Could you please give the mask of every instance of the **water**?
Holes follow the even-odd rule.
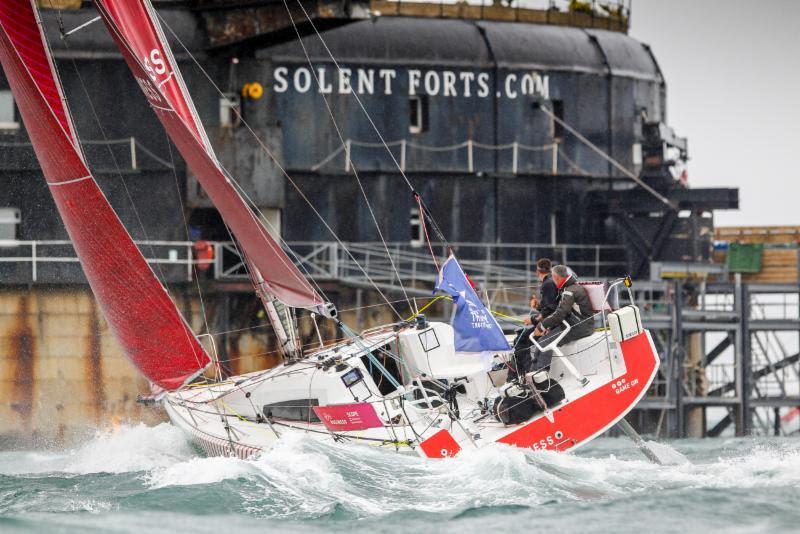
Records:
[[[575,454],[533,453],[496,446],[443,462],[387,454],[371,449],[319,444],[303,438],[285,438],[263,457],[252,461],[201,457],[174,427],[164,424],[156,427],[126,426],[113,433],[99,433],[80,447],[65,451],[0,451],[0,532],[184,532],[360,532],[523,532],[708,532],[723,529],[734,532],[797,531],[800,518],[800,440],[781,439],[686,440],[670,444],[693,463],[666,467],[652,465],[624,438],[598,440]]]

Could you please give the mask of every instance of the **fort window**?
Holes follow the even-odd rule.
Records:
[[[18,208],[8,207],[0,208],[0,240],[13,240],[17,239],[17,230],[21,222],[21,213]]]
[[[423,236],[422,223],[419,208],[413,207],[410,212],[410,242],[412,246],[423,246]]]
[[[16,119],[16,113],[14,99],[11,91],[7,89],[5,90],[0,90],[0,130],[19,130],[19,123]]]
[[[413,96],[409,98],[409,109],[410,113],[409,118],[409,132],[412,134],[419,134],[426,130],[428,126],[428,108],[427,97],[423,95],[419,96]]]
[[[552,103],[553,110],[553,114],[559,119],[563,121],[564,119],[564,102],[561,100],[553,100]],[[557,142],[561,142],[564,137],[564,129],[562,125],[558,122],[554,120],[553,123],[553,140]]]

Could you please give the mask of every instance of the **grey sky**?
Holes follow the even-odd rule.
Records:
[[[731,186],[740,188],[740,211],[717,212],[716,225],[800,225],[800,91],[800,0],[633,0],[631,35],[651,45],[664,73],[668,86],[668,121],[680,135],[689,137],[689,180],[693,187]]]

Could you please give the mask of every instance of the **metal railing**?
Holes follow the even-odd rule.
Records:
[[[160,157],[134,137],[103,140],[82,140],[81,144],[88,160],[97,173],[114,172],[118,170],[127,171],[173,169],[172,163]],[[37,161],[33,154],[33,145],[27,141],[10,141],[8,142],[0,142],[0,149],[12,149],[30,151],[28,155],[18,153],[11,157],[3,157],[0,161],[0,168],[11,168],[15,169],[27,164]]]
[[[462,265],[474,281],[489,287],[495,287],[513,284],[529,286],[535,282],[535,263],[538,258],[549,257],[555,262],[567,264],[584,277],[624,274],[624,247],[610,245],[532,244],[498,244],[467,242],[455,242],[448,244],[432,244],[438,262],[447,257],[448,247],[452,247]],[[302,271],[319,281],[333,280],[360,285],[374,283],[397,285],[397,271],[404,284],[432,281],[436,272],[430,252],[426,247],[408,242],[392,242],[385,244],[391,256],[391,262],[382,243],[374,242],[343,243],[324,241],[287,242],[296,262]],[[247,278],[243,263],[232,243],[216,243],[214,278],[219,280]]]
[[[374,166],[376,161],[384,161],[388,165],[397,164],[402,171],[441,170],[443,169],[471,173],[488,170],[486,162],[480,163],[482,154],[497,152],[496,172],[509,172],[514,175],[531,172],[553,174],[573,174],[592,177],[597,175],[579,165],[567,155],[558,141],[540,145],[527,145],[516,141],[497,145],[481,143],[470,139],[455,144],[442,146],[424,145],[405,139],[387,141],[385,148],[383,143],[362,141],[347,139],[344,144],[339,146],[317,163],[311,166],[310,171],[341,168],[347,173],[351,173],[354,165],[358,168]],[[376,160],[376,151],[385,152],[387,147],[391,154],[383,154],[383,160]],[[432,160],[434,154],[440,155],[439,159]],[[446,157],[450,163],[439,160]],[[526,159],[525,154],[534,154]],[[495,166],[494,156],[491,167]]]
[[[337,281],[346,285],[366,286],[374,283],[399,289],[398,272],[403,283],[412,287],[418,283],[427,284],[420,294],[429,294],[436,272],[429,248],[409,242],[387,242],[391,261],[382,243],[372,242],[343,243],[324,241],[300,241],[287,243],[290,255],[301,270],[318,281]],[[555,262],[567,264],[585,278],[624,274],[624,248],[610,245],[538,244],[496,244],[469,242],[455,242],[447,245],[438,243],[432,245],[438,262],[444,261],[451,246],[462,265],[475,282],[490,288],[517,286],[529,287],[539,282],[535,277],[535,263],[538,258],[549,257]],[[210,242],[214,249],[214,259],[198,260],[193,255],[193,241],[135,241],[157,273],[166,266],[172,269],[169,278],[173,281],[193,281],[195,265],[219,281],[244,280],[248,278],[243,261],[235,244],[231,242]],[[51,282],[56,273],[40,276],[44,268],[60,265],[80,263],[70,240],[21,241],[17,240],[0,240],[0,272],[4,266],[15,266],[14,273],[4,272],[5,283]]]
[[[43,278],[42,271],[48,268],[72,264],[76,266],[79,262],[71,240],[48,240],[34,241],[0,240],[0,267],[14,265],[23,268],[13,273],[4,273],[4,282],[20,283],[57,282],[56,277],[63,275],[62,269],[55,269]],[[171,281],[192,281],[194,276],[194,266],[200,263],[193,256],[194,242],[186,241],[135,241],[146,258],[158,274],[161,266],[180,267],[179,272],[172,272]],[[75,269],[74,273],[80,276],[80,269]]]

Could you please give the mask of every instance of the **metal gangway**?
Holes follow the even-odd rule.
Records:
[[[523,294],[539,283],[534,271],[537,259],[547,257],[558,263],[566,264],[587,278],[598,278],[625,274],[624,247],[609,245],[591,245],[524,243],[503,244],[470,242],[436,243],[429,246],[412,242],[351,242],[347,243],[331,241],[307,242],[287,242],[290,255],[301,270],[318,282],[332,282],[351,287],[376,287],[384,291],[404,292],[414,296],[428,296],[435,281],[437,271],[435,263],[442,264],[451,250],[456,254],[461,265],[476,285],[494,292],[504,289],[522,289]],[[234,243],[218,242],[215,246],[214,278],[219,281],[247,279],[245,268]]]

